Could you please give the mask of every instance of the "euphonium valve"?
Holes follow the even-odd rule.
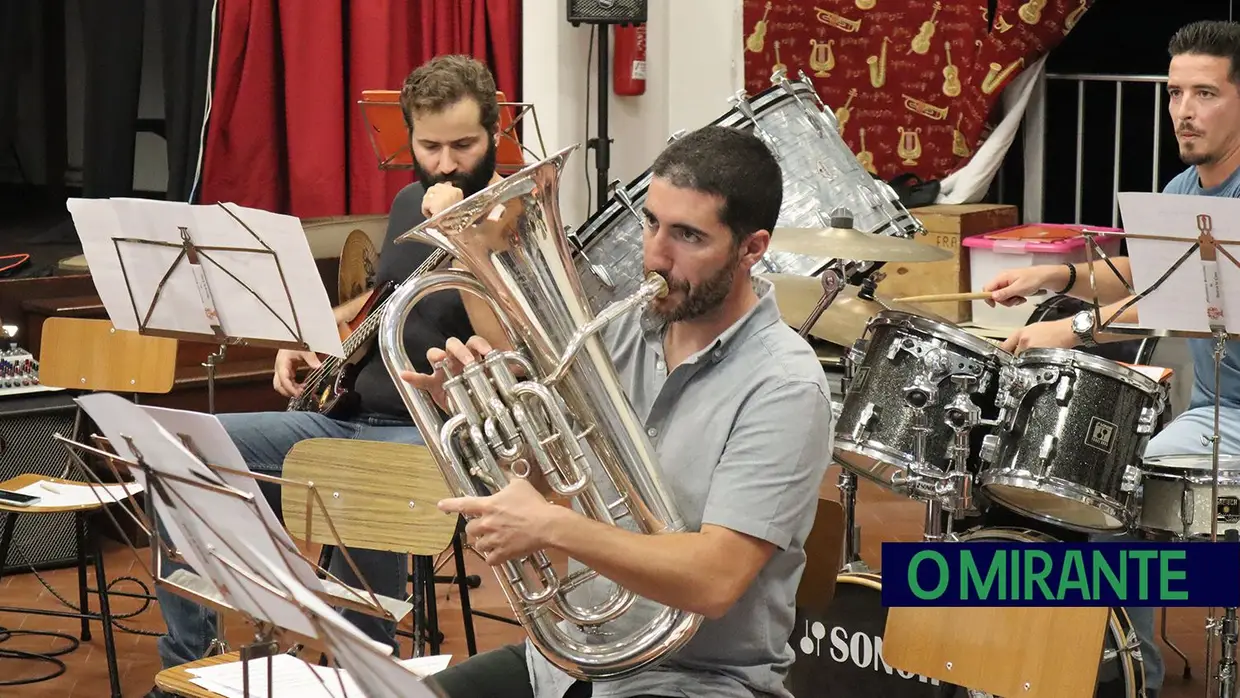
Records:
[[[502,488],[513,478],[539,476],[551,490],[589,518],[646,534],[683,531],[684,523],[662,479],[653,447],[631,406],[599,335],[613,320],[643,308],[669,291],[665,278],[651,273],[632,295],[592,314],[572,259],[573,249],[562,226],[558,205],[558,186],[563,166],[574,145],[469,197],[398,238],[398,242],[416,240],[440,248],[456,259],[461,268],[435,272],[404,282],[385,306],[378,341],[384,361],[451,490],[457,495],[486,496]],[[581,568],[562,577],[542,550],[494,568],[516,617],[537,649],[566,673],[586,681],[608,681],[635,674],[659,662],[690,640],[703,620],[699,615],[656,604]],[[398,379],[401,372],[415,370],[403,347],[404,325],[414,305],[427,295],[452,288],[484,300],[500,322],[513,348],[494,351],[444,380],[448,417],[444,420],[428,394]],[[609,587],[585,603],[570,593],[586,584]]]

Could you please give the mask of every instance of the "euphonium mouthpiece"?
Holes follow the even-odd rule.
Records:
[[[667,296],[669,289],[666,279],[660,274],[656,272],[651,272],[647,275],[643,286],[643,290],[648,290],[651,295],[652,299],[661,299]]]

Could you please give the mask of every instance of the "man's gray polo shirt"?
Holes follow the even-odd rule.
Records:
[[[833,418],[828,384],[812,348],[782,321],[770,282],[754,279],[760,302],[713,342],[667,374],[663,353],[663,328],[635,313],[615,322],[604,336],[623,386],[655,446],[665,482],[691,532],[713,523],[772,543],[778,548],[751,586],[726,615],[717,620],[705,620],[691,642],[661,665],[622,681],[594,683],[595,698],[639,695],[737,697],[788,694],[782,684],[795,655],[786,644],[794,623],[796,590],[805,562],[803,544],[814,522],[819,487],[832,453]],[[531,678],[537,698],[560,698],[572,681],[526,643]],[[605,600],[614,586],[602,578],[569,594],[570,600],[586,607]],[[655,607],[643,598],[622,619],[640,625],[651,618]],[[616,493],[606,483],[603,501],[615,501]]]

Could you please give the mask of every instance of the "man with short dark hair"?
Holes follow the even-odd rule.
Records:
[[[622,617],[600,634],[566,628],[584,644],[612,642],[648,622],[662,606],[700,614],[706,618],[691,640],[653,667],[626,678],[592,683],[572,679],[527,642],[481,654],[428,679],[451,698],[710,695],[714,697],[789,696],[783,684],[795,656],[787,643],[793,629],[796,591],[805,565],[804,543],[815,520],[820,482],[830,460],[833,421],[828,384],[811,347],[781,320],[772,285],[749,271],[767,250],[783,199],[780,165],[760,139],[740,130],[709,126],[672,142],[655,161],[644,207],[643,267],[664,277],[670,292],[641,313],[633,312],[611,323],[602,336],[624,389],[655,450],[663,479],[685,523],[685,532],[647,535],[597,521],[571,508],[548,503],[531,482],[518,478],[490,497],[446,499],[439,508],[472,518],[467,530],[473,546],[493,567],[543,549],[556,551],[570,559],[570,572],[587,567],[600,575],[566,594],[580,608],[597,608],[619,585],[640,597]],[[405,374],[402,378],[431,393],[442,407],[444,368],[457,374],[492,348],[477,336],[466,345],[454,339],[427,354],[435,375]],[[592,474],[605,503],[620,498],[605,473]]]
[[[1162,193],[1185,195],[1240,197],[1240,23],[1202,20],[1181,28],[1169,43],[1168,108],[1178,141],[1180,157],[1188,167],[1168,183]],[[1210,446],[1201,438],[1213,434],[1214,386],[1213,339],[1189,339],[1195,376],[1189,408],[1149,441],[1144,457],[1191,453],[1208,454]],[[1093,302],[1087,264],[1038,266],[1004,271],[982,287],[992,294],[991,301],[1014,306],[1040,289]],[[1015,332],[1002,346],[1017,353],[1033,347],[1072,347],[1132,339],[1128,336],[1095,331],[1092,309],[1071,318],[1026,326]],[[1240,454],[1240,342],[1230,342],[1221,369],[1220,452]],[[1164,664],[1154,636],[1153,608],[1128,608],[1140,639],[1147,680],[1147,696],[1155,698],[1163,682]],[[1124,283],[1100,263],[1094,269],[1099,302],[1110,304],[1099,311],[1102,318],[1111,318],[1130,298]],[[1133,282],[1127,257],[1113,260],[1129,285]],[[1121,323],[1138,322],[1136,306],[1115,321]]]
[[[410,130],[417,182],[402,189],[393,202],[376,280],[376,289],[389,282],[400,284],[426,260],[432,249],[420,243],[393,244],[395,238],[439,212],[500,179],[495,170],[498,135],[498,107],[495,83],[485,64],[466,56],[441,56],[412,71],[402,88],[401,101]],[[252,471],[279,476],[284,458],[296,443],[309,438],[343,438],[423,444],[423,438],[414,424],[379,353],[377,342],[373,342],[360,360],[353,390],[356,400],[329,416],[312,411],[224,414],[218,416]],[[215,612],[160,589],[156,591],[169,632],[157,644],[165,668],[201,659],[220,630]],[[424,299],[412,311],[405,330],[406,351],[421,366],[428,347],[442,346],[449,337],[468,338],[474,331],[457,292],[441,292]],[[376,594],[403,599],[407,596],[407,554],[350,549],[350,554]],[[295,374],[299,366],[319,367],[319,357],[308,351],[281,350],[276,357],[273,385],[279,393],[292,399],[303,391]],[[395,645],[395,624],[350,610],[344,615],[372,638]],[[361,312],[372,290],[335,309],[336,320],[343,325]],[[330,572],[345,583],[361,586],[342,555],[333,555]],[[280,513],[279,486],[259,482],[270,504]],[[176,567],[165,562],[165,574]]]

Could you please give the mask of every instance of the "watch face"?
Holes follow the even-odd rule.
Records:
[[[1091,323],[1092,317],[1086,312],[1082,312],[1074,316],[1072,322],[1073,330],[1077,332],[1087,332],[1091,328],[1092,322]]]

